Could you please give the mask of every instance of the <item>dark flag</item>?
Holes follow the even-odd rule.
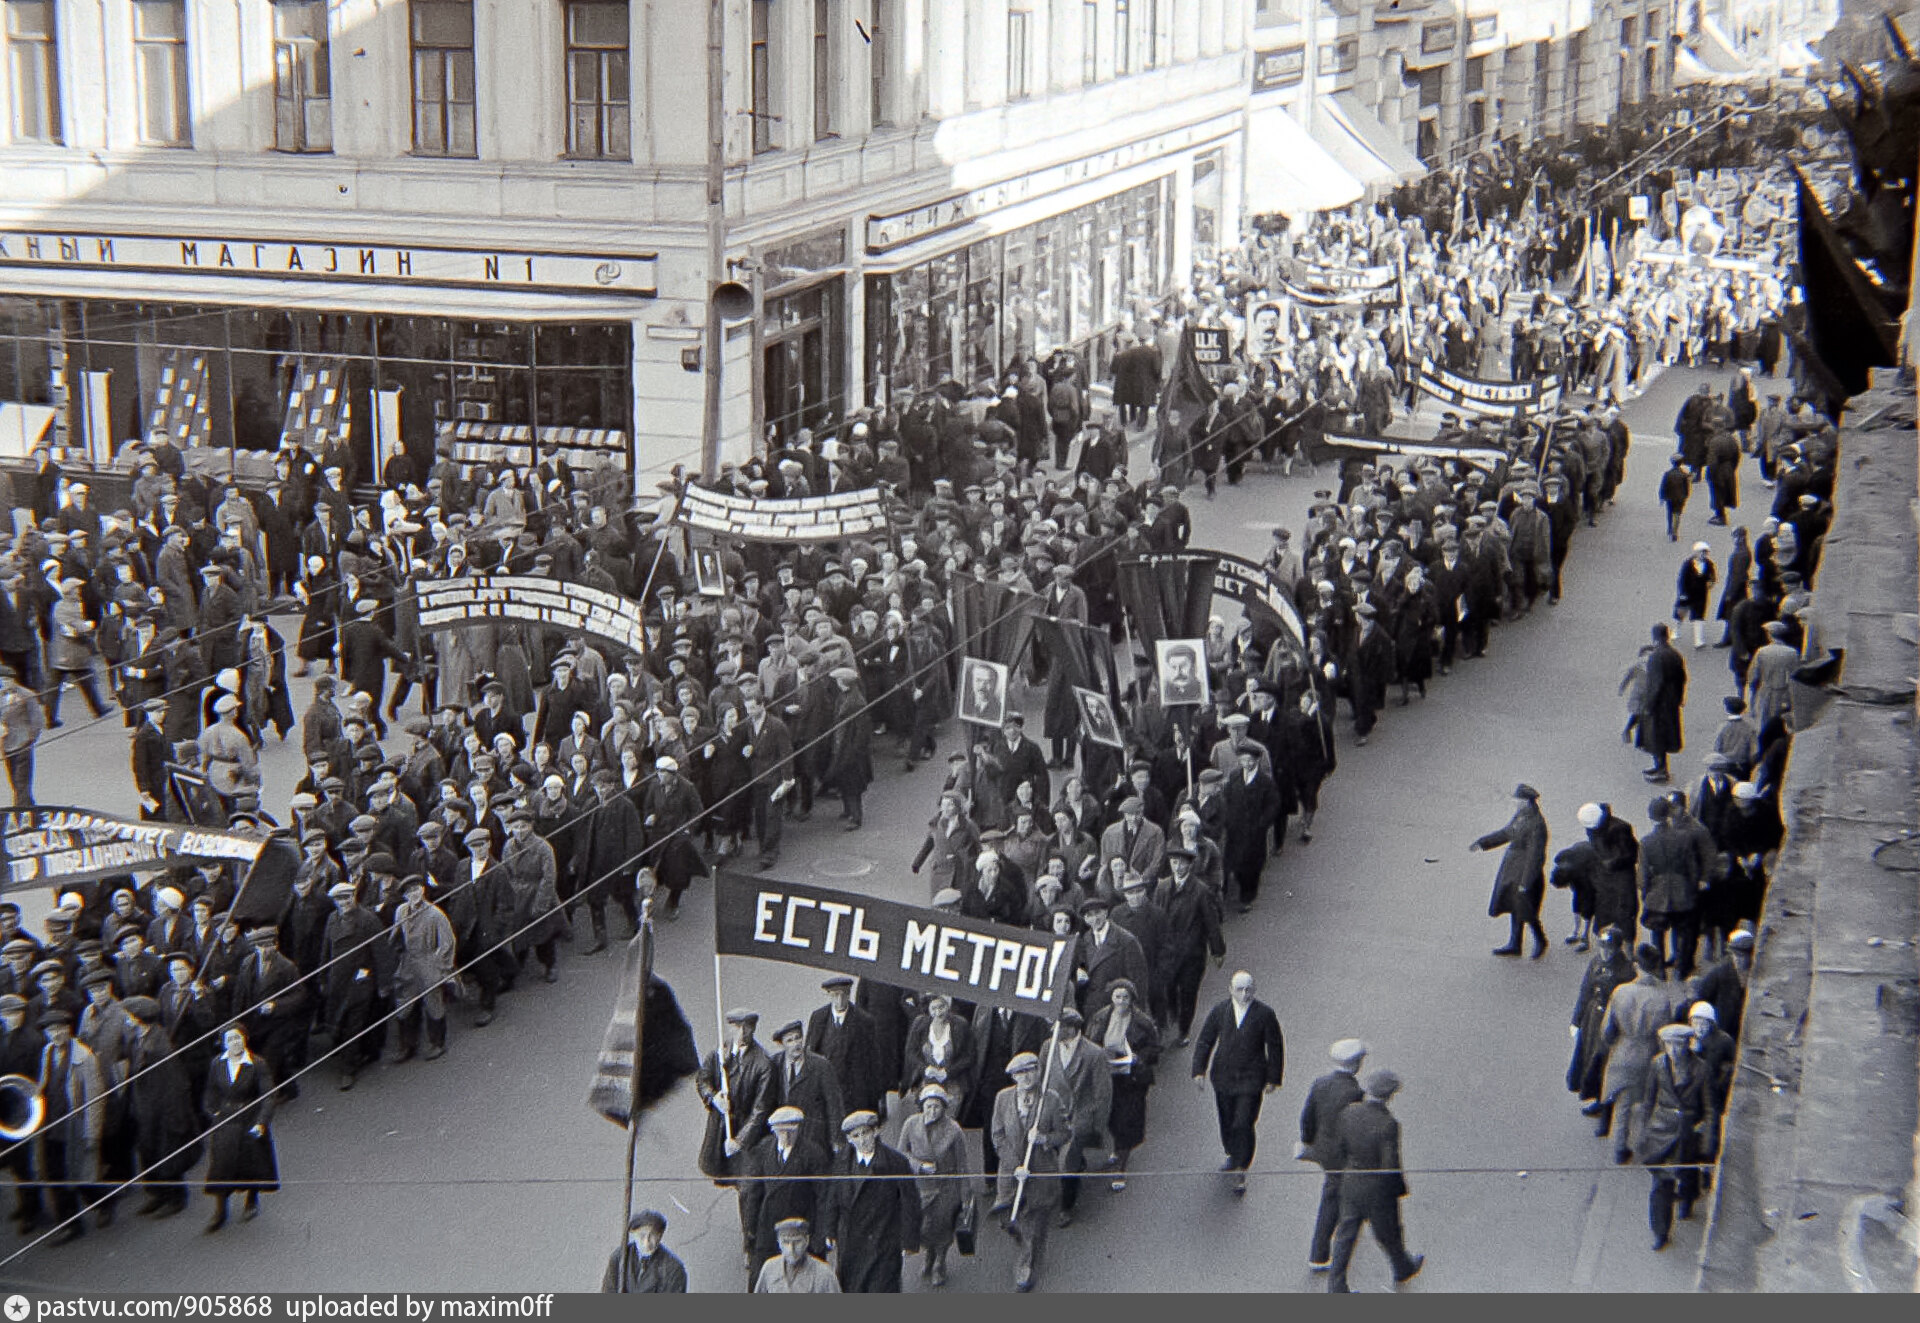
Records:
[[[1045,601],[1040,595],[1007,585],[958,573],[950,580],[950,612],[954,627],[953,646],[957,653],[1014,667],[1022,660],[1033,635],[1034,623]]]
[[[230,911],[232,921],[243,929],[252,924],[277,923],[285,911],[294,879],[302,861],[301,851],[288,836],[276,834],[267,839],[259,856],[249,868]]]
[[[1897,327],[1880,294],[1826,214],[1803,175],[1796,169],[1801,265],[1807,310],[1806,345],[1795,348],[1811,348],[1815,382],[1831,392],[1838,389],[1833,405],[1868,388],[1868,368],[1896,364]]]
[[[1172,369],[1167,374],[1158,403],[1153,458],[1165,483],[1183,487],[1192,469],[1188,427],[1203,414],[1218,394],[1196,358],[1191,336],[1182,335]]]
[[[1203,637],[1209,620],[1218,558],[1208,553],[1176,552],[1120,559],[1117,569],[1117,585],[1120,598],[1133,622],[1140,642],[1149,645],[1162,639]]]
[[[1046,699],[1044,734],[1050,739],[1067,739],[1076,733],[1080,719],[1072,688],[1090,689],[1105,696],[1118,712],[1120,708],[1121,692],[1113,657],[1113,646],[1104,628],[1049,616],[1035,618],[1035,644],[1051,666]]]
[[[665,1097],[675,1086],[698,1071],[699,1059],[693,1033],[670,986],[642,966],[650,964],[644,949],[643,934],[637,934],[628,944],[616,1005],[601,1045],[587,1101],[594,1111],[623,1128]],[[644,975],[647,990],[644,1019],[639,1018],[639,989]],[[635,1038],[640,1038],[636,1104]]]

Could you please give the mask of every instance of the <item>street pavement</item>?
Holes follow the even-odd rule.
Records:
[[[1542,961],[1494,959],[1507,925],[1485,915],[1497,855],[1468,854],[1468,842],[1508,820],[1515,781],[1537,786],[1556,850],[1578,839],[1577,805],[1607,799],[1640,828],[1648,795],[1640,754],[1622,745],[1619,681],[1652,622],[1668,616],[1679,562],[1700,536],[1724,564],[1728,529],[1707,529],[1704,492],[1689,507],[1678,546],[1666,541],[1655,491],[1681,398],[1710,374],[1669,370],[1625,411],[1636,436],[1618,505],[1576,536],[1561,603],[1495,629],[1486,659],[1460,663],[1409,708],[1389,707],[1367,748],[1357,748],[1342,709],[1338,771],[1327,783],[1312,845],[1292,841],[1271,865],[1255,912],[1228,918],[1228,959],[1202,988],[1203,1011],[1245,967],[1278,1013],[1290,1048],[1285,1086],[1266,1100],[1250,1191],[1237,1199],[1224,1187],[1212,1100],[1177,1052],[1163,1060],[1126,1192],[1090,1177],[1075,1227],[1054,1233],[1040,1277],[1041,1291],[1297,1291],[1325,1289],[1305,1265],[1320,1173],[1290,1157],[1301,1103],[1333,1040],[1358,1035],[1407,1082],[1396,1100],[1411,1193],[1403,1205],[1409,1248],[1428,1257],[1413,1292],[1690,1290],[1702,1222],[1681,1223],[1665,1253],[1650,1253],[1644,1171],[1617,1167],[1564,1087],[1570,1013],[1586,958],[1560,943],[1571,927],[1563,892],[1547,894],[1550,952]],[[619,974],[619,949],[586,959],[564,944],[559,984],[517,989],[485,1030],[456,1008],[450,1053],[439,1061],[369,1069],[351,1094],[337,1093],[330,1064],[313,1070],[275,1123],[283,1183],[256,1221],[201,1235],[206,1205],[160,1225],[129,1217],[58,1250],[0,1235],[0,1284],[73,1290],[593,1290],[622,1228],[623,1133],[587,1109],[584,1096]],[[865,830],[844,834],[831,805],[789,831],[774,875],[922,904],[928,884],[908,871],[943,775],[940,760],[903,774],[893,739],[879,738]],[[745,1282],[734,1194],[697,1177],[700,1103],[687,1085],[643,1124],[636,1205],[661,1208],[696,1290],[740,1290]],[[765,1033],[821,1002],[816,972],[711,954],[711,884],[697,884],[678,922],[660,924],[657,971],[675,987],[704,1052],[715,1044],[717,1005],[757,1007]],[[36,789],[40,802],[134,811],[119,717],[86,728],[79,695],[68,695],[68,726],[44,740]],[[1319,478],[1257,473],[1210,501],[1194,490],[1194,545],[1262,556],[1275,521],[1300,529]],[[1676,784],[1691,787],[1731,686],[1723,651],[1688,652],[1687,752],[1675,758]],[[984,1225],[977,1259],[952,1258],[949,1291],[1005,1291],[1012,1281],[1011,1242]],[[283,807],[301,770],[296,736],[266,752],[267,804]],[[1364,1237],[1351,1276],[1356,1291],[1391,1289],[1380,1249]],[[1769,495],[1749,462],[1746,521],[1756,529]],[[1433,431],[1432,407],[1410,430]]]

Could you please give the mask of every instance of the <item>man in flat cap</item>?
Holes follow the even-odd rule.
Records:
[[[771,1037],[778,1054],[773,1058],[775,1070],[774,1101],[778,1107],[796,1108],[807,1117],[800,1137],[824,1151],[836,1152],[845,1142],[829,1118],[847,1115],[839,1082],[828,1059],[807,1048],[804,1025],[797,1019],[782,1025]]]
[[[811,1222],[807,1217],[795,1216],[781,1219],[775,1226],[774,1233],[779,1252],[761,1264],[756,1273],[750,1272],[749,1291],[755,1293],[825,1294],[841,1292],[837,1277],[821,1258],[810,1252],[815,1236]]]
[[[1006,1071],[1014,1083],[1000,1090],[994,1099],[989,1130],[995,1152],[1000,1156],[993,1212],[1007,1212],[1006,1228],[1019,1246],[1014,1290],[1031,1291],[1061,1196],[1059,1180],[1061,1157],[1074,1138],[1070,1120],[1060,1096],[1050,1089],[1043,1090],[1041,1060],[1032,1052],[1020,1052],[1009,1060]]]
[[[147,1197],[136,1213],[163,1219],[185,1211],[189,1198],[183,1175],[196,1164],[202,1151],[199,1117],[185,1055],[175,1051],[160,1004],[151,997],[133,996],[120,1003],[135,1028],[128,1059],[129,1105],[135,1127],[135,1151]]]
[[[1362,1222],[1368,1223],[1389,1260],[1396,1285],[1412,1279],[1422,1268],[1425,1255],[1409,1255],[1405,1249],[1398,1201],[1408,1193],[1403,1171],[1399,1124],[1387,1107],[1401,1086],[1401,1079],[1392,1070],[1375,1070],[1364,1079],[1365,1099],[1343,1108],[1335,1122],[1334,1156],[1341,1168],[1340,1219],[1333,1238],[1328,1292],[1348,1293],[1348,1269]]]
[[[390,945],[381,939],[385,929],[376,916],[359,903],[357,887],[343,880],[328,891],[336,912],[327,920],[322,955],[325,978],[324,1023],[332,1038],[339,1070],[338,1087],[342,1092],[353,1089],[361,1068],[379,1059],[385,1031],[371,1029],[379,1003],[385,999],[388,981]]]
[[[627,1238],[610,1258],[600,1288],[602,1293],[688,1293],[688,1274],[683,1262],[662,1244],[668,1225],[663,1213],[649,1209],[633,1214],[629,1221]]]
[[[1369,1049],[1361,1040],[1349,1038],[1336,1041],[1330,1049],[1334,1069],[1313,1081],[1300,1116],[1300,1138],[1294,1148],[1294,1158],[1316,1162],[1325,1173],[1307,1265],[1315,1272],[1330,1267],[1332,1237],[1339,1220],[1341,1171],[1336,1125],[1341,1112],[1365,1096],[1357,1077]]]
[[[1100,873],[1105,875],[1113,858],[1125,859],[1128,868],[1144,877],[1156,877],[1161,874],[1166,850],[1165,835],[1161,828],[1145,817],[1146,802],[1138,795],[1130,795],[1119,804],[1121,818],[1103,831],[1100,840]]]
[[[828,1241],[835,1247],[839,1285],[845,1293],[899,1293],[902,1289],[902,1255],[918,1253],[921,1247],[920,1196],[917,1184],[910,1178],[915,1170],[902,1153],[881,1142],[881,1118],[872,1110],[856,1110],[844,1116],[841,1127],[846,1148],[833,1159],[834,1182],[829,1183],[821,1212]]]
[[[574,875],[591,917],[593,940],[582,954],[593,954],[606,949],[608,938],[606,908],[609,895],[629,921],[628,937],[638,931],[639,919],[634,897],[633,879],[646,847],[646,832],[637,806],[621,791],[619,774],[603,766],[591,775],[596,803],[588,807],[575,828]]]
[[[809,1054],[822,1055],[831,1067],[846,1106],[856,1111],[883,1112],[890,1079],[897,1078],[898,1071],[887,1074],[874,1016],[853,1002],[854,979],[850,975],[832,974],[820,984],[828,1003],[813,1010],[808,1019],[804,1043]]]
[[[1651,1060],[1634,1130],[1633,1155],[1640,1163],[1653,1169],[1648,1213],[1654,1251],[1664,1250],[1669,1241],[1676,1203],[1680,1220],[1690,1219],[1700,1186],[1700,1146],[1698,1130],[1709,1114],[1711,1082],[1709,1068],[1692,1053],[1693,1030],[1688,1023],[1667,1024],[1658,1029],[1659,1053]]]
[[[748,1152],[741,1168],[740,1211],[749,1289],[753,1289],[759,1267],[779,1251],[775,1226],[788,1219],[801,1218],[810,1224],[809,1245],[815,1255],[826,1253],[826,1225],[821,1215],[831,1169],[830,1154],[802,1134],[807,1118],[797,1107],[776,1107],[767,1118],[769,1133]]]
[[[250,925],[246,931],[250,951],[234,975],[232,1003],[234,1010],[243,1014],[250,1050],[265,1058],[274,1078],[282,1082],[279,1097],[285,1102],[299,1097],[299,1083],[291,1077],[305,1064],[307,1040],[312,1026],[311,987],[293,961],[279,950],[279,925],[263,922]]]
[[[833,705],[821,783],[822,789],[839,795],[843,805],[841,816],[848,831],[857,830],[863,823],[862,796],[872,780],[872,724],[857,668],[849,665],[836,666],[828,673],[833,687]]]
[[[34,1134],[37,1174],[49,1187],[54,1221],[66,1224],[50,1243],[65,1245],[85,1233],[85,1219],[79,1215],[85,1186],[96,1180],[106,1117],[105,1094],[108,1084],[92,1049],[74,1036],[75,1015],[65,1008],[54,1007],[41,1014],[40,1026],[46,1042],[36,1074],[48,1119]]]
[[[1548,845],[1548,827],[1538,807],[1538,791],[1524,783],[1517,786],[1512,795],[1517,807],[1507,826],[1478,838],[1468,848],[1473,853],[1505,845],[1489,906],[1489,917],[1509,916],[1510,936],[1507,944],[1492,951],[1496,956],[1519,956],[1523,931],[1531,931],[1534,939],[1533,960],[1544,956],[1548,944],[1539,913],[1545,888],[1545,862]]]
[[[743,1164],[742,1155],[753,1148],[766,1133],[767,1120],[774,1107],[775,1086],[773,1062],[755,1037],[759,1015],[750,1009],[735,1008],[725,1012],[726,1042],[723,1048],[709,1054],[695,1078],[696,1089],[707,1110],[706,1125],[698,1160],[701,1172],[721,1185],[732,1185],[731,1178]]]

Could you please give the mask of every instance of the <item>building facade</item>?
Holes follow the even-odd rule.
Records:
[[[1018,356],[1068,344],[1099,364],[1129,311],[1181,284],[1194,252],[1234,238],[1239,210],[1250,0],[724,0],[725,270],[711,269],[706,242],[707,5],[590,0],[4,0],[6,117],[0,136],[0,454],[47,442],[104,465],[128,439],[163,432],[184,446],[262,454],[289,430],[348,435],[368,477],[395,448],[520,455],[535,438],[627,463],[641,491],[671,465],[702,466],[702,342],[709,288],[729,276],[751,285],[758,312],[724,329],[722,456],[740,459],[770,431],[789,433],[951,376],[966,383]]]

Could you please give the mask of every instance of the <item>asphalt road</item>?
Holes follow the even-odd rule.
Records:
[[[1298,1291],[1324,1288],[1305,1265],[1319,1172],[1289,1158],[1300,1106],[1334,1039],[1358,1035],[1407,1081],[1393,1108],[1402,1121],[1411,1195],[1403,1205],[1410,1248],[1428,1256],[1415,1292],[1690,1290],[1702,1224],[1681,1223],[1667,1252],[1649,1252],[1643,1171],[1617,1168],[1563,1087],[1569,1014],[1585,960],[1560,943],[1571,924],[1560,892],[1547,897],[1552,951],[1540,962],[1493,959],[1506,923],[1485,917],[1495,858],[1466,852],[1469,840],[1506,822],[1516,780],[1538,786],[1557,850],[1577,837],[1576,806],[1603,798],[1641,825],[1647,796],[1639,755],[1621,744],[1618,681],[1652,621],[1666,617],[1684,548],[1704,536],[1724,563],[1727,529],[1707,529],[1703,497],[1689,509],[1679,546],[1667,543],[1654,493],[1680,399],[1703,377],[1675,370],[1626,411],[1636,439],[1619,505],[1577,535],[1561,604],[1495,630],[1487,658],[1459,665],[1410,708],[1389,707],[1370,745],[1358,749],[1342,715],[1338,772],[1326,785],[1314,842],[1274,861],[1255,913],[1229,919],[1227,964],[1202,989],[1202,1007],[1223,995],[1228,974],[1247,967],[1279,1014],[1291,1050],[1285,1087],[1267,1099],[1251,1190],[1237,1199],[1223,1188],[1212,1100],[1176,1059],[1163,1064],[1127,1192],[1091,1185],[1075,1226],[1053,1235],[1042,1291]],[[341,1095],[324,1065],[275,1123],[284,1188],[254,1222],[200,1235],[206,1207],[157,1225],[130,1218],[58,1250],[1,1236],[0,1283],[73,1290],[592,1290],[621,1229],[623,1134],[586,1108],[585,1091],[618,976],[618,950],[587,959],[565,945],[559,983],[510,993],[491,1027],[475,1030],[457,1010],[450,1054],[437,1062],[377,1067]],[[777,875],[923,902],[926,883],[906,871],[941,779],[938,761],[905,776],[884,739],[864,831],[843,834],[831,810],[790,829]],[[688,1086],[645,1124],[637,1201],[663,1209],[696,1290],[739,1290],[743,1282],[735,1196],[699,1178],[694,1163],[702,1113]],[[817,977],[798,968],[733,958],[715,976],[709,886],[700,884],[678,922],[661,926],[658,969],[676,988],[705,1051],[714,1043],[716,1004],[757,1006],[767,1029],[818,1004]],[[116,717],[82,728],[79,695],[68,695],[70,729],[49,734],[36,783],[40,801],[132,811],[125,736]],[[1260,556],[1276,519],[1299,529],[1316,480],[1253,475],[1212,502],[1195,495],[1195,543]],[[1676,783],[1691,783],[1731,685],[1723,652],[1689,653],[1688,752],[1676,758]],[[952,1259],[949,1291],[1003,1291],[1012,1281],[1010,1242],[989,1227],[978,1259]],[[268,803],[283,805],[300,770],[296,746],[273,746],[266,755]],[[1376,1245],[1362,1243],[1351,1277],[1356,1290],[1387,1289],[1390,1273]],[[1750,464],[1748,522],[1757,528],[1767,494]]]

